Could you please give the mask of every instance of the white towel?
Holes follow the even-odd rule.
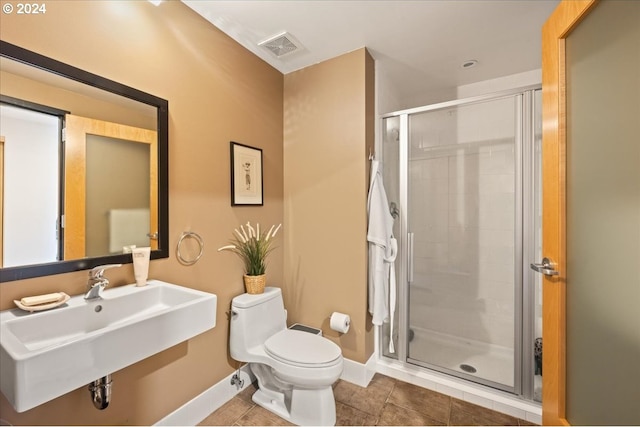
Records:
[[[369,243],[369,311],[373,318],[371,322],[375,325],[381,325],[386,322],[390,322],[390,334],[389,349],[391,353],[395,352],[393,341],[394,318],[396,299],[396,286],[394,262],[397,254],[397,242],[393,235],[393,218],[389,210],[389,204],[383,184],[378,161],[373,160],[371,164],[371,178],[368,199],[368,208],[369,218],[367,239]]]
[[[145,247],[150,245],[148,233],[150,232],[150,209],[113,209],[109,211],[109,251],[112,253],[121,253],[124,246],[135,245],[139,247]]]

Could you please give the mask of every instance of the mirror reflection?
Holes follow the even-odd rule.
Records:
[[[60,125],[58,117],[4,104],[0,108],[0,142],[4,160],[0,165],[0,176],[4,185],[0,187],[2,193],[3,219],[0,230],[3,236],[2,255],[0,266],[6,267],[56,261],[58,257],[57,228],[59,211],[58,207],[60,195],[58,142]]]
[[[0,277],[5,281],[88,268],[103,262],[131,262],[130,247],[152,247],[152,259],[167,256],[167,196],[167,101],[2,42],[0,63],[0,210],[2,217],[0,223]]]

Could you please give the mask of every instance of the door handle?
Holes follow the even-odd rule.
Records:
[[[414,279],[414,242],[414,233],[408,233],[408,283],[412,283]]]
[[[530,265],[531,269],[535,271],[543,274],[549,276],[555,276],[560,274],[555,268],[556,264],[549,259],[545,257],[540,264],[532,263]]]

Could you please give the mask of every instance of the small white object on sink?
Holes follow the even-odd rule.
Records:
[[[63,292],[55,293],[31,297],[26,297],[19,300],[14,300],[15,305],[19,308],[25,311],[31,312],[47,310],[63,305],[70,299],[69,295]]]

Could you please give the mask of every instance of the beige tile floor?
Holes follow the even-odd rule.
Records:
[[[534,424],[423,388],[376,373],[369,386],[365,388],[340,380],[334,386],[334,393],[336,401],[336,425],[381,425],[398,426],[421,425],[501,425],[514,426]],[[249,385],[240,393],[205,419],[198,425],[233,425],[242,426],[265,425],[293,425],[252,402],[251,397],[256,389],[256,385]]]

